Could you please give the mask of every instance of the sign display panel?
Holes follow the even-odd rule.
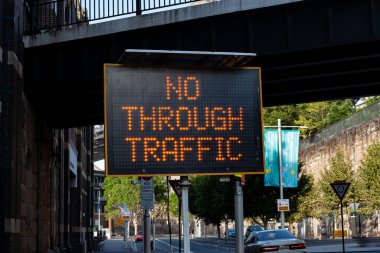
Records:
[[[104,65],[105,97],[105,125],[106,165],[107,175],[178,175],[201,174],[244,174],[263,173],[262,114],[260,72],[259,68],[213,69],[138,67],[128,67],[120,65]]]

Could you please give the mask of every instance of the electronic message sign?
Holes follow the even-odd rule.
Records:
[[[154,67],[137,67],[106,64],[104,68],[105,96],[105,124],[106,168],[107,175],[121,176],[132,175],[174,175],[205,174],[246,174],[263,173],[262,114],[260,72],[258,68],[207,69]]]

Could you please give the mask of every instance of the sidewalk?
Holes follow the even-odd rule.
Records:
[[[123,239],[108,239],[107,241],[106,239],[103,247],[100,251],[96,251],[94,252],[101,253],[138,253],[143,252],[143,244],[142,242],[138,243],[133,243],[130,241],[128,241],[127,248],[125,247],[125,243]],[[157,250],[155,250],[150,252],[154,253],[161,253],[164,251]]]
[[[345,251],[348,252],[375,252],[380,253],[380,247],[376,245],[370,245],[370,244],[364,247],[359,246],[357,243],[347,243],[349,244],[345,244]],[[311,246],[307,247],[308,252],[319,252],[330,253],[343,252],[342,248],[343,250],[342,244],[330,244],[332,245],[316,246]]]

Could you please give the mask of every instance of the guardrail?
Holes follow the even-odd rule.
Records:
[[[65,27],[69,27],[82,24],[89,24],[97,22],[105,21],[108,19],[113,19],[130,16],[140,15],[144,12],[148,13],[158,9],[169,9],[181,5],[189,5],[195,2],[209,2],[213,0],[58,0],[46,2],[47,1],[38,1],[28,0],[24,2],[25,17],[27,17],[24,27],[25,34],[33,34],[48,30],[53,30]]]

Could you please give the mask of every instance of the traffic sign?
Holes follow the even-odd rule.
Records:
[[[289,211],[289,199],[277,199],[277,207],[278,211]]]
[[[141,204],[140,204],[142,209],[154,209],[154,202],[153,181],[153,177],[142,177],[140,180],[141,191],[140,192]]]
[[[139,67],[106,64],[104,68],[105,72],[105,119],[106,173],[111,176],[126,175],[148,176],[153,175],[178,175],[201,174],[205,175],[263,174],[263,161],[261,81],[259,68],[197,68]]]
[[[141,209],[154,209],[154,201],[152,200],[141,200],[141,201],[140,205]]]
[[[178,197],[181,197],[182,193],[182,189],[180,185],[181,181],[182,180],[169,180],[169,182],[174,191]]]
[[[345,196],[350,185],[350,183],[342,182],[335,182],[330,184],[341,201],[342,201]]]

